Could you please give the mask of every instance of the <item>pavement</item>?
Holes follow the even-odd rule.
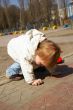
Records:
[[[44,84],[36,87],[34,86],[29,85],[25,83],[24,79],[20,81],[11,81],[7,79],[3,76],[0,76],[0,110],[73,110],[73,57],[71,54],[70,56],[65,58],[65,62],[62,64],[58,65],[58,67],[56,71],[61,73],[61,74],[56,76],[52,76],[48,75],[46,70],[42,70],[44,71],[38,69],[37,72],[39,73],[43,72],[43,75],[41,74],[44,81]],[[70,54],[73,50],[73,48],[72,47],[67,49],[68,44],[72,44],[73,44],[73,39],[72,35],[68,35],[66,38],[66,36],[62,36],[58,37],[58,36],[53,37],[48,37],[48,39],[52,40],[59,44],[61,43],[61,45],[64,44],[64,45],[66,44],[65,50],[69,52]],[[4,47],[6,46],[8,42],[12,37],[8,36],[10,37],[4,37],[0,38],[0,44],[1,48],[2,46]],[[61,31],[62,33],[62,30]],[[54,33],[55,35],[55,32]]]
[[[53,41],[57,43],[67,43],[71,42],[69,43],[73,42],[73,30],[72,29],[68,29],[60,28],[61,29],[54,30],[42,31],[44,34],[45,32],[45,34],[48,39]],[[7,35],[5,36],[1,36],[0,39],[0,47],[5,47],[10,40],[15,37],[18,37],[20,35]]]

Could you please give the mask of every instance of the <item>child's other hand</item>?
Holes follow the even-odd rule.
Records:
[[[34,80],[32,84],[33,86],[37,86],[43,84],[44,83],[41,79],[38,79]]]

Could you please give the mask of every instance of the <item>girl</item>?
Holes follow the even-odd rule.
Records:
[[[44,66],[51,72],[56,65],[57,63],[57,59],[59,58],[60,54],[60,49],[54,42],[47,40],[47,39],[43,33],[35,29],[32,29],[30,30],[24,34],[16,38],[13,38],[8,44],[7,49],[9,56],[16,62],[7,68],[9,69],[6,70],[6,77],[14,80],[19,80],[21,78],[19,74],[22,70],[22,73],[26,82],[33,85],[39,85],[43,83],[44,82],[40,79],[35,79],[35,77],[33,71],[33,62],[34,62],[39,66]]]

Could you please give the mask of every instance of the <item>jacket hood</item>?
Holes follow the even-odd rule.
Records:
[[[29,30],[28,32],[26,32],[25,36],[26,36],[29,42],[28,45],[30,46],[28,47],[30,54],[31,52],[34,56],[34,53],[37,48],[39,43],[46,39],[45,34],[44,34],[41,32],[35,29],[33,29]]]

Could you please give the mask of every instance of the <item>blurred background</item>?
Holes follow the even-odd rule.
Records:
[[[73,0],[0,0],[0,33],[4,32],[5,34],[9,33],[7,32],[12,33],[13,31],[17,31],[22,30],[20,31],[28,30],[34,28],[38,29],[42,29],[44,30],[52,28],[55,29],[60,26],[64,26],[64,28],[72,26],[73,22]]]

